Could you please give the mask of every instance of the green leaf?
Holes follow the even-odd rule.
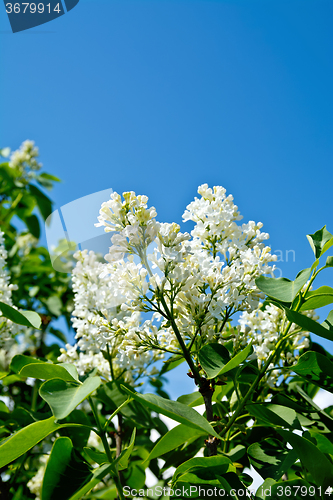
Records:
[[[304,302],[299,310],[302,311],[319,308],[327,305],[333,303],[333,288],[327,286],[323,286],[318,289],[313,291],[309,291],[304,298],[306,302]]]
[[[208,434],[219,438],[219,436],[205,418],[193,409],[181,403],[165,399],[153,394],[148,394],[142,395],[136,392],[130,390],[122,385],[122,389],[143,405],[174,420],[186,425],[189,427],[202,430]]]
[[[216,456],[208,457],[196,457],[189,460],[179,466],[174,473],[172,480],[172,485],[175,485],[185,474],[190,473],[194,474],[200,471],[207,471],[210,477],[216,477],[216,475],[222,476],[228,472],[235,472],[235,468],[234,468],[230,459],[221,455]]]
[[[195,392],[190,394],[186,394],[178,397],[177,401],[188,406],[193,407],[198,406],[205,403],[204,402],[203,398],[199,390]]]
[[[290,368],[293,371],[310,382],[317,385],[333,394],[333,363],[325,356],[319,353],[311,351],[309,351],[300,356],[298,363]]]
[[[323,327],[333,332],[333,309],[329,314],[325,321],[322,323],[321,324]]]
[[[37,363],[44,364],[45,362],[39,359],[31,357],[31,356],[22,355],[18,354],[20,355],[15,355],[12,360],[10,366],[11,371],[16,372],[14,373],[19,373],[23,367],[29,364],[35,364]]]
[[[54,417],[58,420],[65,418],[69,414],[85,399],[99,387],[101,380],[99,377],[96,376],[87,378],[81,385],[76,385],[57,378],[44,382],[40,388],[39,392],[41,397],[48,403],[52,410]]]
[[[171,356],[168,360],[164,361],[164,363],[160,372],[160,375],[162,375],[174,369],[184,362],[185,361],[183,357],[184,356],[174,355],[176,356]]]
[[[246,405],[247,411],[253,416],[258,419],[263,421],[274,427],[278,426],[301,430],[300,424],[297,418],[296,412],[291,408],[279,405],[268,403],[261,403],[259,404],[254,403]]]
[[[40,189],[33,185],[29,186],[31,194],[36,198],[37,205],[42,216],[45,221],[52,212],[52,202]]]
[[[32,423],[21,429],[2,441],[0,444],[0,468],[15,460],[37,444],[50,434],[63,428],[71,427],[76,429],[86,427],[80,424],[70,423],[60,424],[56,423],[54,417],[50,417],[50,418]]]
[[[316,484],[324,488],[324,490],[333,483],[333,465],[319,449],[310,441],[305,438],[288,431],[278,430],[279,434],[291,445],[296,452],[303,465],[312,476]]]
[[[216,376],[220,376],[223,375],[233,369],[236,368],[247,359],[249,355],[253,353],[252,343],[250,343],[246,348],[241,351],[228,362],[225,365],[219,372]]]
[[[33,423],[21,429],[5,440],[0,443],[0,468],[6,465],[19,457],[33,447],[47,436],[53,432],[56,431],[62,427],[61,425],[55,423],[54,417]]]
[[[289,321],[301,327],[304,331],[308,331],[314,333],[319,336],[327,339],[333,341],[333,329],[325,327],[308,317],[298,312],[291,310],[287,308],[284,308],[287,317]]]
[[[45,188],[49,190],[51,190],[53,187],[54,182],[62,182],[58,178],[52,175],[46,173],[42,173],[36,177],[37,182]]]
[[[323,453],[329,454],[333,456],[333,444],[325,435],[318,432],[312,431],[308,431],[303,434],[305,438],[314,443],[317,448]]]
[[[6,405],[3,401],[0,401],[0,412],[9,413],[9,410]]]
[[[25,221],[30,232],[35,238],[39,239],[40,237],[40,226],[38,218],[37,219],[36,215],[33,214],[25,218]]]
[[[307,238],[314,253],[316,258],[318,258],[324,254],[333,244],[333,235],[328,232],[325,225],[323,228],[317,231],[313,234],[307,235]]]
[[[286,278],[272,278],[261,276],[255,280],[258,288],[268,296],[276,299],[283,302],[291,303],[302,288],[309,278],[311,274],[312,270],[310,267],[299,272],[294,282]]]
[[[71,441],[68,437],[58,437],[54,443],[47,463],[42,486],[42,500],[57,500],[60,498],[67,498],[85,483],[92,475],[89,466],[83,460],[78,458],[73,449],[73,445]]]
[[[258,500],[258,499],[263,500],[268,500],[268,496],[269,498],[271,494],[271,486],[275,484],[275,481],[271,478],[269,478],[264,481],[264,482],[257,490],[255,499]]]
[[[67,338],[66,336],[61,330],[50,327],[48,331],[48,333],[52,334],[53,335],[60,340],[65,343],[67,343]]]
[[[220,344],[216,343],[210,343],[212,344],[207,344],[202,347],[198,355],[201,366],[207,374],[208,379],[215,378],[230,360],[230,356],[228,351],[225,347]]]
[[[224,454],[228,456],[232,462],[238,462],[238,460],[244,456],[246,452],[246,447],[243,445],[239,445],[241,444],[237,445],[228,452],[224,452]]]
[[[128,395],[121,387],[119,381],[114,381],[102,385],[98,391],[98,398],[106,404],[110,411],[111,414],[128,399]],[[154,425],[150,416],[150,412],[139,403],[135,401],[132,401],[121,409],[121,413],[128,419],[130,419],[135,427],[146,427],[150,428]],[[131,386],[127,387],[131,390]]]
[[[19,373],[20,376],[25,377],[30,377],[43,380],[55,379],[55,378],[63,380],[69,382],[78,382],[78,375],[76,369],[73,365],[61,364],[55,364],[44,362],[46,363],[30,363],[23,367]],[[70,367],[71,371],[75,370],[76,376],[73,377],[72,374],[68,371],[67,366]]]
[[[186,442],[202,435],[206,434],[206,432],[202,430],[188,427],[187,425],[181,424],[170,430],[163,436],[158,441],[150,453],[146,460],[147,461],[157,458],[180,446]]]
[[[46,179],[55,182],[61,182],[61,180],[57,177],[53,175],[43,172],[37,177],[40,178]]]
[[[39,330],[41,323],[41,319],[39,315],[35,312],[31,311],[22,311],[24,310],[19,311],[16,309],[0,301],[0,309],[4,317],[8,318],[13,322],[17,324],[23,325],[28,327],[32,327]]]
[[[62,429],[59,433],[63,436],[69,437],[73,443],[73,447],[78,451],[82,450],[86,446],[90,436],[92,429],[92,425],[90,421],[89,414],[82,410],[76,409],[67,417],[62,421],[63,425],[70,424]],[[71,425],[73,424],[82,424],[80,425]]]
[[[100,465],[104,464],[105,463],[109,463],[108,457],[107,457],[106,453],[103,453],[92,449],[88,447],[84,447],[84,451],[92,460]]]
[[[326,262],[326,267],[333,267],[333,256],[328,256]]]
[[[62,307],[63,305],[61,300],[58,296],[54,295],[49,297],[48,297],[45,303],[48,309],[51,313],[52,314],[57,317],[61,315],[62,311]]]
[[[266,439],[258,443],[254,443],[250,445],[247,451],[251,464],[264,479],[271,478],[278,480],[283,476],[296,461],[298,458],[297,453],[293,450],[289,450],[283,447],[280,441],[272,439]]]

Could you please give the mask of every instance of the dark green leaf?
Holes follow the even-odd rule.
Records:
[[[94,470],[93,474],[93,478],[79,490],[70,497],[69,500],[82,500],[82,499],[86,493],[87,493],[99,483],[101,482],[104,477],[108,474],[112,472],[112,470],[113,466],[109,464],[104,464]]]
[[[314,253],[316,258],[318,258],[322,255],[332,246],[333,242],[333,235],[328,232],[325,225],[323,228],[317,231],[313,234],[307,235],[307,238]]]
[[[44,382],[40,388],[39,392],[41,397],[48,403],[52,410],[54,417],[58,420],[65,418],[69,414],[85,399],[99,387],[101,380],[98,376],[87,378],[81,385],[75,385],[60,379],[54,379]]]
[[[108,457],[107,457],[106,453],[103,453],[92,449],[88,447],[86,447],[85,446],[84,451],[92,460],[100,465],[104,464],[105,463],[109,463]]]
[[[308,431],[303,434],[305,438],[314,443],[317,448],[323,453],[329,454],[333,456],[333,444],[325,435],[318,432],[312,431]]]
[[[302,377],[328,391],[333,393],[333,363],[325,356],[319,353],[311,351],[308,351],[300,357],[297,364],[291,367],[292,370]]]
[[[241,351],[228,362],[225,365],[219,372],[216,376],[221,376],[237,367],[247,359],[249,355],[253,353],[252,343],[250,343],[246,348]]]
[[[163,436],[158,441],[149,455],[146,460],[148,461],[159,457],[180,446],[186,442],[207,433],[204,431],[199,429],[191,428],[184,424],[180,424],[170,430]]]
[[[35,312],[31,311],[22,311],[24,310],[19,311],[15,309],[7,304],[0,302],[0,309],[4,317],[8,318],[15,323],[18,324],[39,329],[41,324],[41,319],[39,315]]]
[[[297,453],[293,450],[289,450],[281,445],[281,442],[273,439],[266,439],[258,443],[254,443],[249,447],[247,451],[251,464],[264,479],[271,478],[278,480],[283,476],[296,461],[298,458]]]
[[[243,445],[236,445],[235,447],[231,449],[228,453],[223,453],[229,457],[232,462],[236,462],[245,455],[246,451],[246,447]]]
[[[85,483],[92,475],[89,466],[75,455],[71,440],[67,437],[58,437],[54,443],[47,463],[42,486],[42,500],[58,500],[61,498],[67,498]]]
[[[53,335],[60,340],[65,343],[67,343],[67,338],[65,334],[60,330],[56,329],[52,327],[50,327],[48,331],[49,333]]]
[[[296,452],[303,465],[309,472],[312,476],[317,486],[321,486],[325,489],[333,483],[333,465],[319,449],[310,441],[305,438],[288,431],[277,430],[285,440],[290,443],[293,448]]]
[[[75,450],[82,450],[86,446],[89,439],[92,428],[90,420],[87,413],[85,411],[76,409],[67,417],[62,421],[63,425],[70,424],[82,424],[80,425],[69,425],[61,429],[59,432],[62,436],[66,436],[70,438],[74,446]]]
[[[32,195],[36,198],[37,205],[42,216],[45,221],[50,214],[51,214],[52,210],[52,202],[40,189],[33,185],[30,185],[30,191]]]
[[[181,403],[162,398],[153,394],[142,395],[132,391],[123,386],[122,385],[123,390],[133,397],[136,400],[145,406],[158,413],[161,413],[178,422],[186,425],[189,427],[202,430],[209,434],[219,438],[219,436],[205,418],[193,409]]]
[[[203,346],[198,355],[201,366],[207,375],[208,379],[211,379],[217,376],[224,367],[230,360],[230,356],[228,351],[225,347],[220,344],[216,343],[213,343]]]
[[[293,301],[297,294],[308,280],[312,272],[311,268],[301,270],[294,281],[292,281],[286,278],[272,278],[261,276],[256,279],[256,284],[258,288],[262,291],[268,296],[274,298],[278,300],[286,303],[290,303]]]
[[[216,475],[222,476],[224,474],[228,472],[235,472],[235,468],[234,468],[230,459],[224,456],[220,455],[219,456],[205,457],[196,457],[189,460],[179,466],[174,473],[172,480],[172,485],[175,485],[185,474],[189,473],[196,474],[200,471],[207,471],[210,477],[216,477]]]
[[[40,226],[38,218],[34,214],[25,218],[25,221],[29,230],[34,237],[38,239],[40,238]]]
[[[116,409],[128,399],[128,395],[121,387],[119,382],[114,381],[103,385],[102,385],[98,391],[98,398],[104,402],[107,405],[111,412],[115,411]],[[151,428],[153,424],[149,411],[136,401],[132,401],[122,408],[121,412],[127,419],[131,419],[134,426],[147,427]],[[131,390],[131,386],[124,384],[129,389]]]

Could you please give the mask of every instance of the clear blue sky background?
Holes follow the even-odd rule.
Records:
[[[148,195],[152,204],[156,206],[159,220],[180,222],[184,208],[195,195],[198,184],[223,185],[233,194],[245,220],[261,220],[270,234],[273,250],[289,250],[294,250],[296,258],[279,264],[285,276],[293,278],[298,271],[312,263],[312,253],[305,237],[326,224],[333,233],[332,209],[333,61],[333,0],[169,0],[80,0],[78,6],[57,20],[25,32],[12,34],[4,7],[0,5],[0,25],[2,81],[1,86],[1,145],[15,148],[26,138],[36,140],[46,170],[64,180],[52,194],[57,207],[75,199],[110,187],[117,191],[131,190]],[[332,283],[332,270],[326,273],[326,284]]]

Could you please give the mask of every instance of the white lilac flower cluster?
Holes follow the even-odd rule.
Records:
[[[138,337],[138,332],[149,330],[149,320],[142,324],[140,311],[122,310],[121,305],[125,300],[108,275],[103,274],[105,266],[94,252],[85,250],[76,253],[77,264],[73,272],[74,309],[73,314],[73,326],[76,331],[77,342],[74,346],[66,345],[66,349],[61,349],[62,353],[59,360],[63,362],[71,362],[75,364],[80,375],[86,374],[96,368],[98,374],[108,379],[112,376],[118,376],[121,372],[125,372],[125,377],[129,382],[145,373],[149,365],[158,359],[158,354],[145,352],[144,348],[133,349],[130,341]],[[112,375],[110,363],[112,366]]]
[[[83,373],[94,366],[102,373],[111,374],[102,352],[109,348],[116,369],[139,370],[142,375],[146,367],[164,352],[179,353],[179,341],[183,341],[195,353],[207,341],[224,342],[224,330],[231,317],[239,311],[251,311],[256,308],[262,295],[256,286],[255,279],[264,274],[272,274],[274,268],[269,264],[276,259],[264,243],[269,235],[260,231],[262,224],[251,221],[245,224],[239,224],[241,217],[231,195],[227,196],[224,187],[209,188],[206,183],[197,190],[201,196],[188,205],[183,217],[184,221],[194,221],[194,227],[191,234],[181,232],[178,224],[159,223],[155,220],[156,212],[155,207],[147,208],[147,196],[136,196],[134,192],[123,193],[123,198],[117,193],[112,193],[110,200],[101,206],[98,226],[105,226],[106,232],[113,232],[109,253],[105,257],[106,262],[100,262],[93,252],[79,252],[77,256],[78,262],[73,274],[75,301],[73,325],[76,329],[78,342],[74,348],[68,345],[61,356],[60,361],[74,361]],[[144,312],[149,317],[144,321]]]
[[[10,284],[10,278],[9,273],[6,266],[7,256],[7,252],[4,245],[4,233],[0,231],[0,301],[8,305],[12,306],[12,291],[18,288],[14,285]],[[12,345],[14,341],[14,326],[12,322],[8,319],[3,316],[0,309],[0,347],[8,350]]]
[[[32,340],[33,336],[32,329],[13,323],[9,319],[5,318],[0,309],[0,370],[6,371],[7,370],[12,359],[16,354],[20,354],[25,351],[33,348]],[[7,259],[7,252],[4,245],[4,233],[0,231],[0,301],[12,307],[17,308],[12,302],[12,291],[17,289],[17,286],[10,283],[10,275],[6,265]],[[41,334],[39,331],[35,331],[34,335],[36,337]]]
[[[22,177],[31,178],[35,177],[35,172],[41,169],[42,164],[37,161],[37,157],[39,156],[39,150],[35,145],[34,141],[27,140],[22,143],[19,149],[13,152],[10,156],[9,166],[19,171]]]

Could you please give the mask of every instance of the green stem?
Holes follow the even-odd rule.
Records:
[[[122,486],[119,478],[118,475],[115,474],[113,477],[113,479],[115,483],[120,500],[126,500],[123,492],[123,488]]]
[[[114,376],[112,362],[110,351],[109,345],[107,343],[107,348],[108,360],[110,368],[110,373],[112,382],[114,380]]]
[[[134,398],[129,397],[111,416],[106,423],[103,429],[98,416],[95,406],[91,397],[88,397],[89,401],[99,432],[107,457],[110,463],[114,462],[113,461],[109,445],[108,444],[105,432],[108,424],[117,413]],[[125,500],[123,492],[123,488],[119,477],[117,474],[113,474],[113,479],[115,483],[120,500]]]
[[[88,399],[93,413],[97,426],[103,445],[105,452],[110,463],[114,462],[113,461],[109,445],[107,441],[106,435],[102,427],[97,411],[93,402],[93,400],[90,396]]]
[[[36,411],[37,399],[38,395],[38,391],[39,381],[35,379],[33,387],[33,391],[31,405],[31,411],[34,412]]]

